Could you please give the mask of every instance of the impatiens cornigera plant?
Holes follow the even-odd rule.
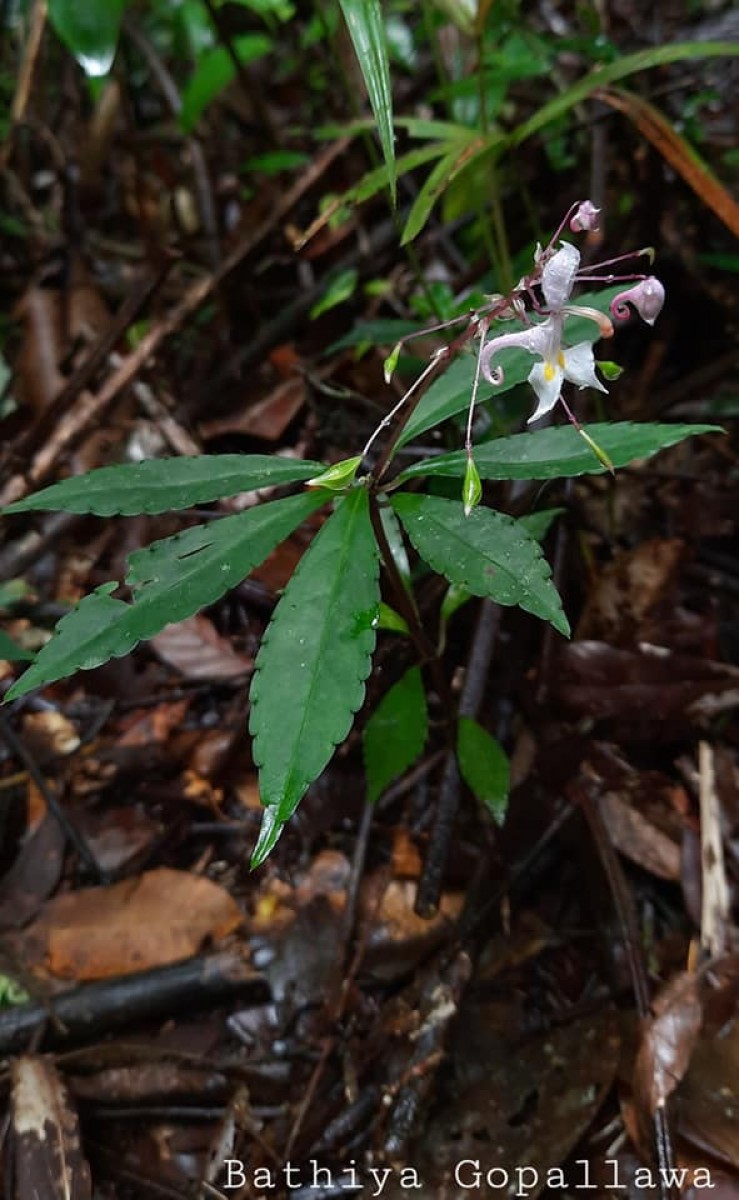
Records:
[[[532,269],[508,296],[493,296],[486,307],[461,319],[463,331],[433,354],[427,366],[355,456],[334,465],[262,456],[214,455],[107,467],[61,482],[5,508],[11,514],[53,509],[104,516],[178,510],[245,492],[303,483],[305,489],[202,524],[193,524],[130,555],[121,597],[117,580],[103,583],[61,619],[53,636],[7,693],[6,702],[80,669],[90,669],[152,637],[170,622],[184,620],[232,589],[305,519],[324,507],[328,513],[277,605],[259,651],[251,686],[250,728],[265,814],[252,862],[263,863],[305,793],[349,731],[363,700],[378,627],[406,640],[402,672],[367,725],[365,761],[371,802],[421,754],[428,727],[421,669],[440,650],[450,614],[474,595],[521,607],[567,636],[570,628],[539,541],[555,512],[516,519],[484,504],[484,480],[549,480],[611,471],[715,426],[699,425],[610,423],[582,426],[562,391],[566,384],[605,391],[592,346],[634,310],[653,324],[665,297],[655,277],[627,274],[618,288],[611,269],[621,258],[583,269],[578,249],[560,235],[595,229],[599,211],[588,201],[572,207],[547,247],[536,249]],[[527,381],[537,398],[529,424],[561,405],[569,423],[481,442],[472,450],[475,406]],[[508,787],[502,749],[465,721],[456,738],[462,775],[501,820]],[[405,441],[467,411],[464,450],[426,458],[389,477],[397,450]],[[410,583],[409,548],[451,583],[438,631],[422,627]],[[425,478],[458,477],[462,493],[457,501],[424,489]],[[373,447],[394,422],[395,430],[377,457]],[[398,346],[385,361],[388,375],[398,367]],[[381,601],[381,566],[392,590]],[[618,369],[611,362],[601,367],[605,379],[614,378]],[[427,337],[457,323],[420,331]],[[575,285],[589,290],[573,304]]]

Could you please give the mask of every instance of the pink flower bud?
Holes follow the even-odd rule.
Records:
[[[591,201],[587,200],[579,204],[569,223],[569,226],[572,232],[592,231],[599,232],[599,225],[598,218],[601,210],[593,205]]]
[[[649,325],[653,325],[663,306],[665,297],[664,287],[659,280],[654,277],[648,277],[631,288],[619,294],[611,301],[610,310],[613,316],[619,320],[625,320],[629,315],[629,303],[634,306],[641,318]]]

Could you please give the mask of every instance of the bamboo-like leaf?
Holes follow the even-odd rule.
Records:
[[[368,788],[368,801],[375,803],[391,782],[412,766],[420,754],[426,741],[428,727],[427,706],[420,670],[413,666],[387,692],[367,722],[364,738],[364,757]]]
[[[295,241],[295,248],[300,249],[328,224],[337,213],[366,201],[389,185],[391,174],[387,165],[383,165],[365,174],[359,183],[335,198],[323,208],[321,212],[310,225]],[[447,142],[421,146],[396,159],[394,166],[396,178],[442,155],[447,150]]]
[[[682,61],[716,57],[734,57],[739,55],[739,42],[717,41],[669,43],[620,57],[612,63],[595,67],[585,76],[541,108],[508,135],[506,148],[514,148],[569,111],[599,89],[647,69]]]
[[[387,44],[380,0],[340,0],[340,4],[366,86],[378,130],[384,158],[388,169],[390,190],[393,204],[396,200],[396,182],[392,95]]]
[[[497,439],[475,445],[474,455],[476,466],[481,479],[546,479],[603,473],[606,468],[583,440],[576,429],[569,424]],[[721,427],[713,425],[697,425],[619,422],[591,424],[585,427],[586,431],[604,450],[615,467],[623,467],[634,461],[646,458],[691,436],[722,431]],[[400,480],[426,476],[444,476],[464,478],[467,465],[466,452],[460,450],[415,463],[399,476]]]
[[[505,136],[497,130],[480,137],[464,150],[455,164],[449,156],[434,170],[416,199],[403,234],[403,245],[414,238],[424,225],[435,201],[455,176],[470,162],[482,154],[491,153],[498,155],[503,151],[512,149],[571,110],[600,88],[649,68],[673,62],[710,57],[733,56],[739,54],[739,44],[728,42],[687,42],[663,46],[621,57],[616,62],[596,67],[583,78],[549,102]]]
[[[735,236],[739,238],[739,205],[712,172],[708,165],[697,152],[657,108],[638,95],[616,88],[600,88],[593,94],[608,105],[624,113],[640,132],[655,148],[693,190],[700,200],[709,207]]]
[[[252,685],[250,731],[254,739],[253,757],[259,768],[260,797],[266,810],[251,865],[259,865],[269,854],[308,787],[329,762],[335,748],[347,735],[364,696],[364,682],[370,670],[379,605],[379,563],[365,488],[357,487],[340,502],[305,554],[282,597],[262,641]]]
[[[405,245],[412,241],[421,231],[427,222],[432,209],[437,200],[459,173],[482,153],[489,153],[492,148],[490,137],[477,134],[467,138],[451,146],[448,153],[434,166],[415,199],[402,234],[401,245]]]
[[[95,469],[53,485],[7,506],[2,513],[56,510],[100,516],[150,514],[179,510],[244,492],[306,480],[326,469],[323,464],[274,456],[228,454],[224,455],[166,458]]]
[[[117,581],[106,582],[61,619],[51,640],[39,651],[35,661],[7,693],[6,700],[22,695],[34,688],[69,675],[78,670],[90,669],[130,652],[139,641],[153,637],[167,625],[188,618],[237,584],[309,515],[328,500],[327,492],[317,492],[286,498],[184,531],[132,554],[127,579],[135,598],[131,604],[112,597]]]
[[[478,507],[466,517],[461,503],[430,495],[414,494],[399,494],[391,501],[418,553],[436,571],[473,594],[488,597],[503,605],[516,605],[553,624],[564,636],[569,636],[569,625],[551,578],[551,570],[538,543],[517,520],[488,508]]]

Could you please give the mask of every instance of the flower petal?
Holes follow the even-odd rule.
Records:
[[[607,394],[607,389],[598,378],[595,372],[595,362],[592,344],[588,342],[583,342],[564,351],[564,378],[580,388],[592,387]]]
[[[563,242],[560,249],[548,260],[542,271],[542,288],[547,306],[554,312],[561,309],[565,305],[571,294],[580,263],[580,254],[576,247],[569,243]]]
[[[550,352],[553,337],[559,338],[559,333],[556,320],[550,319],[517,332],[500,335],[487,341],[481,353],[481,372],[484,379],[498,387],[503,381],[502,369],[491,362],[498,352],[507,348],[517,348],[546,357]]]
[[[559,398],[561,390],[564,374],[560,367],[548,368],[546,363],[542,362],[534,365],[528,377],[528,381],[536,393],[538,400],[537,408],[529,418],[527,423],[531,423],[552,410]]]

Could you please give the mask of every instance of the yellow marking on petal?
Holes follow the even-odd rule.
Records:
[[[560,349],[558,356],[558,365],[563,371],[565,367],[565,359],[563,351]]]
[[[556,372],[555,366],[547,361],[544,366],[544,372],[543,372],[546,382],[550,382],[554,379]]]

